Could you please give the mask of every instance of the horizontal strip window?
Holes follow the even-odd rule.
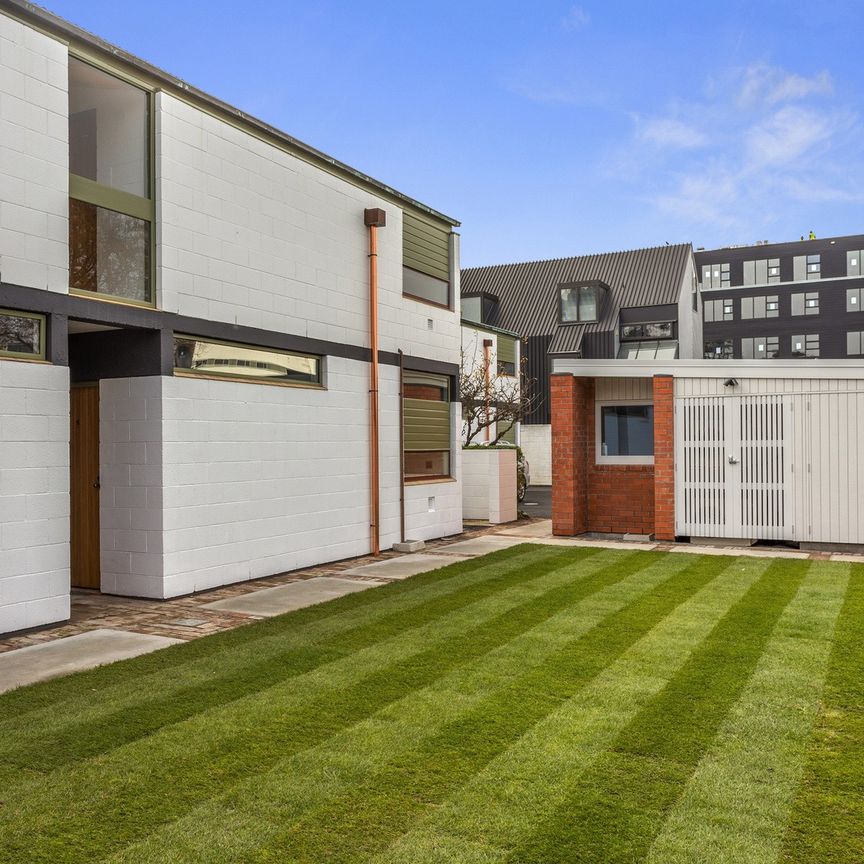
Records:
[[[70,218],[69,222],[70,290],[91,293],[134,304],[154,305],[155,260],[153,223],[154,215],[152,164],[152,95],[146,90],[75,57],[69,57],[69,171]]]
[[[650,341],[637,341],[620,343],[617,359],[641,360],[652,359],[675,359],[678,355],[678,340],[652,340]]]
[[[449,476],[451,435],[449,379],[445,376],[409,371],[405,371],[403,386],[404,460],[404,479],[409,480]]]
[[[46,321],[45,316],[32,313],[0,309],[0,358],[44,360],[46,355],[45,346],[45,337]]]
[[[622,341],[627,340],[654,339],[664,339],[673,338],[674,334],[674,326],[673,322],[651,322],[647,323],[623,324],[620,329],[620,337]]]
[[[448,282],[407,267],[403,267],[403,294],[425,302],[448,308],[450,304],[450,286]]]
[[[314,355],[308,355],[251,347],[235,343],[207,340],[191,336],[175,334],[175,374],[234,379],[270,384],[288,384],[298,386],[322,386],[322,358]]]

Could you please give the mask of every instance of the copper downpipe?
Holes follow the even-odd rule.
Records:
[[[370,537],[371,555],[380,555],[380,482],[379,451],[379,355],[378,318],[378,245],[377,230],[386,224],[384,211],[378,208],[365,209],[364,221],[369,230],[369,255],[370,343],[371,360],[370,369],[370,427]]]
[[[485,415],[486,419],[485,436],[486,443],[489,443],[491,439],[491,405],[490,401],[491,381],[491,363],[492,339],[483,339],[484,356],[486,393],[485,406]]]

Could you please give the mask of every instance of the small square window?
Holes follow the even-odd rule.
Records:
[[[597,437],[597,448],[596,459],[598,463],[641,464],[652,464],[654,452],[654,409],[651,403],[608,404],[598,403],[596,407]]]
[[[20,359],[45,359],[45,317],[37,314],[7,310],[0,310],[0,357],[6,357]]]

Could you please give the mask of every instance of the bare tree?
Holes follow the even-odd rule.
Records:
[[[460,398],[462,403],[465,438],[465,444],[478,443],[478,436],[487,429],[495,429],[490,435],[489,445],[496,445],[516,422],[521,422],[534,405],[530,392],[530,383],[524,376],[524,357],[516,375],[499,374],[498,368],[486,368],[485,362],[478,362],[476,353],[469,357],[463,349],[460,367]]]

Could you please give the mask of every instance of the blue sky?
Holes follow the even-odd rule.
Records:
[[[820,236],[864,232],[864,140],[862,118],[864,24],[858,2],[584,2],[376,2],[182,2],[159,0],[138,4],[99,1],[47,0],[47,8],[463,222],[462,261],[465,266],[571,255],[676,242],[710,247],[761,240],[790,240],[812,229]]]

